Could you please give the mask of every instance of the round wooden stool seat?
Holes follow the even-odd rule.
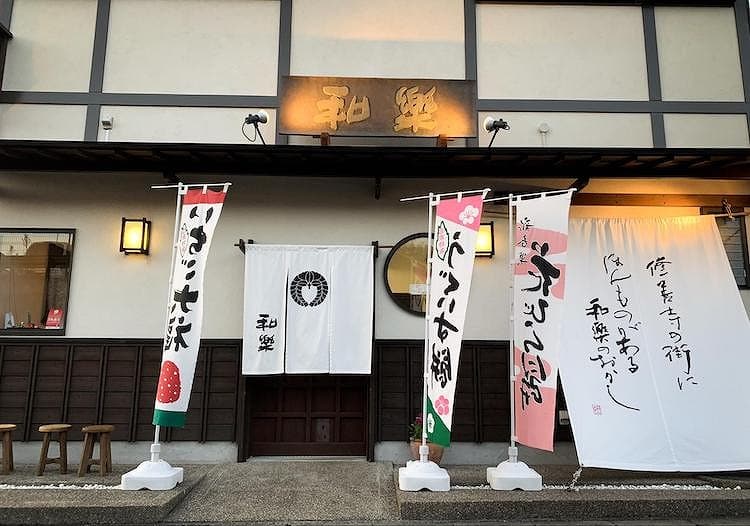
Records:
[[[82,430],[83,433],[111,433],[114,429],[114,425],[105,425],[91,425],[83,427]]]
[[[0,424],[0,442],[2,445],[2,455],[0,458],[0,474],[6,475],[13,471],[14,469],[12,442],[12,432],[17,428],[17,424]]]
[[[84,426],[82,429],[84,436],[84,442],[78,476],[80,477],[89,472],[92,465],[99,465],[99,474],[103,476],[112,472],[111,449],[111,440],[110,435],[116,426],[103,424]],[[94,445],[98,439],[99,445],[99,459],[93,459]]]
[[[69,424],[56,423],[58,424],[48,424],[39,426],[38,431],[43,434],[43,440],[37,472],[37,476],[42,476],[47,464],[58,464],[60,467],[60,474],[67,474],[67,433],[73,426]],[[57,458],[48,458],[49,446],[55,432],[57,435],[57,441],[59,445],[60,456]]]
[[[44,433],[67,431],[71,429],[73,425],[67,424],[48,424],[46,425],[41,425],[39,428],[39,432]]]

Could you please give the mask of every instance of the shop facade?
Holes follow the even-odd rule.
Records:
[[[338,455],[400,460],[406,456],[408,425],[420,411],[424,320],[396,305],[384,278],[387,255],[400,240],[426,230],[425,206],[398,202],[402,196],[489,186],[497,195],[578,186],[571,216],[694,215],[722,207],[724,199],[737,211],[750,204],[748,115],[750,111],[750,28],[747,5],[741,2],[560,2],[556,5],[448,0],[403,3],[282,0],[196,2],[107,0],[17,0],[1,3],[6,49],[0,107],[0,229],[4,279],[0,307],[13,318],[0,333],[0,420],[20,424],[16,440],[35,442],[37,425],[61,420],[78,428],[96,422],[114,424],[115,453],[153,438],[151,419],[159,369],[174,216],[174,195],[149,188],[165,182],[232,182],[206,267],[203,338],[186,427],[165,434],[187,460],[243,460],[251,456]],[[246,377],[241,374],[244,258],[239,245],[251,239],[258,244],[377,245],[372,375]],[[287,75],[476,81],[477,135],[436,147],[434,138],[359,138],[331,136],[328,147],[317,137],[278,134],[279,88]],[[500,205],[486,209],[483,221],[494,222],[495,255],[476,260],[459,373],[453,461],[495,463],[509,438],[507,214]],[[147,218],[151,223],[149,255],[125,255],[118,250],[122,218]],[[739,286],[746,287],[747,234],[740,222],[727,228]],[[267,110],[271,120],[260,128],[267,145],[248,143],[241,130],[245,116]],[[480,123],[490,114],[511,124],[492,144]],[[565,413],[559,412],[557,436],[562,451],[571,451]],[[62,274],[62,299],[54,297],[56,274]],[[41,255],[28,252],[36,238],[45,248]],[[50,323],[50,309],[63,309],[59,322]],[[37,304],[23,304],[23,295],[37,297]]]

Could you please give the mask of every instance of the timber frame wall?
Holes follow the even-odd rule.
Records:
[[[653,148],[666,148],[664,113],[702,114],[744,114],[750,123],[750,19],[747,0],[559,0],[543,3],[565,5],[640,5],[642,9],[649,100],[640,101],[618,100],[573,100],[475,99],[477,111],[498,112],[524,111],[559,112],[649,113],[651,117]],[[663,101],[662,97],[654,6],[730,6],[734,7],[745,101],[737,102],[685,101]],[[242,107],[279,108],[279,95],[206,95],[139,93],[104,93],[103,88],[111,0],[97,0],[97,7],[89,87],[88,92],[63,92],[5,91],[0,88],[0,104],[36,104],[85,105],[87,109],[84,134],[84,141],[97,142],[102,105],[185,107]],[[464,0],[464,36],[465,80],[477,80],[477,21],[476,8],[477,4],[538,3],[527,0]],[[279,0],[280,4],[277,76],[279,87],[283,76],[290,74],[292,31],[293,0]],[[0,0],[0,24],[7,28],[0,37],[0,41],[10,37],[13,0]],[[288,144],[287,136],[277,133],[275,144]],[[468,147],[478,146],[478,138],[467,139]],[[4,53],[0,53],[0,86],[4,59]]]

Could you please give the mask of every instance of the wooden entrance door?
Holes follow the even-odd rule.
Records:
[[[250,456],[281,455],[310,455],[365,456],[367,431],[367,390],[368,376],[339,376],[317,375],[313,376],[287,376],[250,378],[248,382],[248,417],[247,421],[248,451]]]

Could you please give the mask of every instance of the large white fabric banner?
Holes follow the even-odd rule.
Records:
[[[481,219],[484,194],[461,198],[441,199],[436,207],[434,244],[432,252],[428,317],[429,328],[428,341],[428,356],[429,378],[427,385],[427,436],[430,441],[446,447],[450,446],[450,435],[454,410],[454,398],[458,375],[458,367],[466,312],[473,270],[476,241]]]
[[[243,344],[242,371],[252,371],[256,374],[280,374],[284,372],[285,327],[287,293],[285,286],[287,279],[286,252],[276,247],[252,244],[245,247],[245,291],[253,291],[253,294],[245,294]]]
[[[243,342],[243,374],[253,375],[286,373],[295,374],[369,374],[371,370],[374,278],[373,246],[334,246],[328,247],[251,245],[246,248],[244,333]]]
[[[153,424],[172,427],[182,427],[185,423],[201,339],[203,299],[203,281],[206,262],[214,231],[223,207],[226,191],[213,191],[205,187],[201,189],[189,189],[182,198],[182,207],[178,226],[178,237],[173,271],[171,291],[164,336],[162,361],[156,396]]]
[[[514,271],[514,375],[514,396],[516,441],[525,445],[549,451],[553,450],[560,333],[563,321],[569,212],[571,193],[514,200],[516,211],[513,267]]]
[[[750,326],[713,217],[628,219],[584,219],[570,220],[566,302],[560,369],[579,460],[583,466],[656,471],[708,471],[750,469],[750,449],[746,446],[750,431],[750,382],[746,381],[750,365]]]

